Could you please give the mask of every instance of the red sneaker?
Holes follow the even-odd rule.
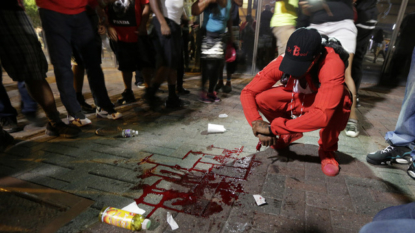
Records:
[[[339,167],[338,163],[335,159],[335,155],[333,151],[319,151],[319,156],[321,160],[321,168],[324,174],[328,176],[336,176],[339,172]]]
[[[299,139],[303,136],[303,133],[291,133],[293,134],[289,134],[277,135],[279,136],[276,145],[271,146],[271,148],[276,149],[280,149],[288,147],[291,143]]]

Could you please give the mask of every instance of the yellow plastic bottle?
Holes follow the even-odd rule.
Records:
[[[101,211],[99,215],[99,220],[102,222],[119,227],[135,231],[146,230],[151,226],[151,220],[147,219],[145,219],[142,215],[133,213],[123,210],[112,207],[104,207]]]

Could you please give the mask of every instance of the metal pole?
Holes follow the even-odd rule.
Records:
[[[398,15],[394,31],[393,30],[391,41],[390,40],[388,51],[386,55],[385,61],[382,68],[382,75],[387,71],[390,65],[391,61],[392,54],[394,51],[393,47],[394,47],[396,40],[400,30],[401,23],[405,14],[406,9],[408,1],[409,0],[402,0],[402,1]]]
[[[260,22],[262,10],[262,0],[258,0],[258,2],[256,12],[256,23],[255,34],[253,51],[252,66],[251,75],[254,75],[256,68],[256,63],[257,51],[259,36]]]

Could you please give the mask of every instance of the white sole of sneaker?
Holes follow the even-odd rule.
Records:
[[[350,137],[354,137],[353,138],[358,136],[360,133],[360,132],[349,131],[345,131],[345,134]]]

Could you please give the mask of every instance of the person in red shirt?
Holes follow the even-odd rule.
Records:
[[[114,3],[110,4],[106,7],[106,13],[108,17],[109,28],[108,29],[109,35],[112,40],[116,42],[116,54],[119,64],[119,69],[122,73],[125,88],[121,98],[116,101],[120,104],[135,102],[135,98],[132,89],[132,84],[133,72],[140,70],[147,84],[153,72],[155,61],[155,52],[150,52],[153,47],[151,42],[147,35],[146,25],[148,20],[149,12],[149,0],[116,0]]]
[[[320,129],[319,154],[323,173],[329,176],[336,176],[339,171],[338,163],[335,158],[339,133],[345,128],[349,116],[352,103],[350,94],[345,84],[345,64],[333,48],[322,45],[321,35],[314,29],[299,28],[293,33],[288,41],[285,53],[274,60],[254,77],[252,81],[243,89],[240,97],[246,118],[253,129],[254,134],[263,145],[278,149],[286,147],[294,141],[302,137],[302,133]],[[260,111],[270,123],[263,120],[259,113]],[[279,80],[283,85],[274,87]]]

